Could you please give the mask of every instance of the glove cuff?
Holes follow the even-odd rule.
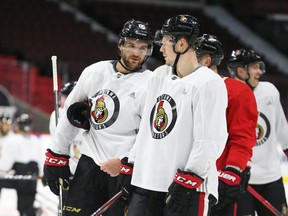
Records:
[[[191,189],[199,188],[203,182],[205,180],[196,174],[191,172],[189,172],[183,171],[179,169],[178,169],[174,178],[173,181],[178,184],[186,188]]]
[[[128,163],[128,158],[126,157],[121,160],[120,169],[120,174],[128,175],[132,175],[133,171],[133,165],[132,163]]]
[[[46,157],[45,161],[45,165],[52,166],[69,166],[69,158],[71,158],[67,155],[65,155],[54,153],[51,149],[47,149],[47,152],[45,154]]]
[[[235,185],[239,185],[241,183],[242,175],[239,171],[232,167],[227,167],[222,170],[219,170],[218,173],[219,180],[227,184],[227,185],[231,185],[231,186]]]

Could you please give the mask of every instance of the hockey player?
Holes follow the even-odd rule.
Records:
[[[85,68],[80,77],[75,87],[66,100],[64,107],[65,113],[68,109],[67,115],[62,115],[57,127],[54,141],[51,148],[47,150],[44,172],[50,188],[57,196],[59,193],[59,177],[67,183],[69,178],[68,153],[68,145],[78,132],[75,126],[84,128],[88,131],[84,134],[85,141],[82,146],[82,155],[80,159],[73,179],[69,188],[67,201],[64,205],[64,209],[65,215],[81,215],[85,216],[89,215],[101,206],[110,198],[118,192],[117,181],[120,165],[120,159],[127,156],[134,143],[136,135],[138,131],[144,105],[146,92],[146,82],[152,73],[141,66],[152,53],[153,47],[153,36],[150,32],[148,24],[143,22],[132,19],[126,22],[121,30],[118,46],[120,56],[119,60],[101,61]],[[127,204],[123,202],[118,202],[109,210],[103,215],[119,216],[124,215],[124,208]],[[89,114],[87,120],[85,112]]]
[[[13,117],[10,115],[6,113],[4,113],[0,115],[0,149],[1,147],[1,140],[7,136],[11,131],[13,124]]]
[[[243,66],[245,70],[249,71],[249,75],[248,85],[253,89],[257,104],[258,110],[258,120],[256,133],[257,143],[253,149],[253,153],[251,167],[251,176],[248,184],[252,187],[279,211],[286,215],[287,213],[287,202],[282,177],[280,159],[277,150],[277,144],[280,144],[288,157],[288,136],[287,138],[288,128],[287,121],[281,105],[279,92],[273,84],[269,82],[259,82],[259,80],[265,71],[264,63],[259,55],[252,50],[241,49],[233,51],[233,52],[228,63],[228,68],[234,68],[243,58],[248,59],[253,59],[255,60],[248,65]],[[255,210],[258,216],[270,216],[274,215],[249,193],[247,191],[238,203],[238,211],[237,215],[255,215]]]
[[[43,160],[42,149],[39,140],[35,135],[31,134],[32,130],[32,121],[31,117],[27,114],[22,114],[16,118],[15,133],[7,138],[2,144],[2,155],[0,159],[0,170],[6,172],[13,171],[17,175],[33,175],[37,178],[40,170],[43,166]],[[33,206],[35,200],[37,184],[37,180],[33,180],[29,181],[25,180],[20,180],[11,183],[12,187],[16,189],[18,199],[17,204],[17,208],[21,216],[23,215],[36,216],[37,209]]]
[[[149,81],[149,90],[139,131],[135,144],[130,152],[129,157],[123,160],[119,180],[123,188],[124,197],[129,198],[133,192],[129,206],[129,216],[159,216],[163,215],[168,216],[176,215],[189,216],[209,215],[209,210],[216,201],[218,194],[217,190],[218,180],[216,166],[216,160],[222,152],[227,138],[226,120],[225,115],[227,104],[227,93],[223,79],[208,68],[200,65],[197,60],[194,43],[199,33],[199,25],[196,19],[190,15],[178,15],[166,20],[161,30],[157,31],[155,42],[161,46],[160,50],[165,59],[166,65],[161,66],[155,70],[152,77]],[[132,185],[129,185],[130,174],[132,173]]]
[[[228,105],[226,114],[228,133],[228,139],[224,150],[217,162],[217,167],[219,175],[219,184],[218,188],[219,194],[219,199],[218,204],[214,207],[212,209],[211,215],[228,216],[236,214],[236,209],[234,209],[234,204],[244,192],[248,183],[249,177],[249,168],[246,168],[249,160],[252,156],[252,149],[256,144],[256,137],[255,130],[256,128],[258,115],[256,101],[252,90],[244,83],[233,78],[223,77],[225,82],[228,94]],[[221,61],[224,57],[222,45],[218,38],[212,35],[205,34],[199,38],[196,44],[196,51],[199,63],[208,67],[218,74],[217,66],[220,65]],[[227,178],[228,176],[232,178]],[[235,72],[236,75],[237,70]]]
[[[69,155],[70,157],[69,162],[71,174],[73,174],[74,175],[79,159],[81,155],[81,146],[83,141],[82,134],[85,131],[81,129],[75,138],[70,144],[69,150],[70,148]],[[64,104],[68,96],[71,92],[75,86],[77,82],[76,81],[72,81],[63,85],[60,90],[59,115],[63,115],[63,110]],[[55,111],[53,111],[50,116],[49,127],[50,135],[53,136],[55,135],[56,126],[56,122]]]
[[[10,114],[6,113],[4,113],[0,115],[0,159],[1,161],[2,151],[2,143],[4,143],[7,138],[12,134],[13,134],[13,129],[12,131],[13,123],[13,118]],[[0,190],[1,192],[1,188],[13,188],[13,185],[11,185],[11,181],[7,180],[1,180],[0,183]]]

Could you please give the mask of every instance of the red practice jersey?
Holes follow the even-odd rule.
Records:
[[[252,90],[251,90],[249,86],[235,79],[225,77],[225,82],[228,94],[228,105],[226,113],[228,134],[229,134],[227,142],[224,150],[221,156],[217,161],[217,170],[222,169],[228,165],[236,166],[243,170],[244,170],[246,166],[248,161],[252,156],[252,149],[256,144],[256,130],[258,115],[256,100]]]

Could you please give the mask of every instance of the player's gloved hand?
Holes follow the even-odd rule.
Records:
[[[196,198],[196,188],[199,188],[203,181],[203,179],[199,176],[194,173],[183,171],[179,169],[178,169],[173,181],[168,190],[168,193],[166,198],[167,210],[172,213],[175,213],[182,214],[188,211],[189,208],[195,200]]]
[[[126,157],[121,160],[120,171],[120,173],[118,177],[118,184],[120,187],[123,193],[122,197],[124,198],[122,199],[128,200],[130,199],[135,189],[136,188],[132,185],[131,184],[132,175],[133,171],[133,165],[132,163],[128,163],[128,158]]]
[[[91,106],[89,101],[84,101],[82,102],[77,102],[71,105],[70,106],[67,111],[67,117],[69,121],[73,126],[87,130],[91,129],[90,128],[90,124],[89,119]]]
[[[241,172],[236,169],[232,167],[227,167],[222,170],[218,171],[219,187],[218,186],[219,195],[218,202],[215,207],[215,208],[220,209],[224,208],[227,205],[232,204],[238,201],[238,200],[243,193],[243,187],[241,184],[242,179],[242,175]]]
[[[62,189],[67,190],[68,190],[69,186],[70,169],[69,168],[69,156],[67,155],[63,155],[52,152],[50,149],[47,149],[46,156],[46,158],[44,166],[44,178],[46,178],[47,183],[50,189],[55,195],[59,195],[59,186],[61,183]]]
[[[251,173],[250,172],[251,167],[249,166],[247,166],[242,173],[241,189],[240,189],[243,195],[247,190],[248,184],[248,181],[249,183]]]

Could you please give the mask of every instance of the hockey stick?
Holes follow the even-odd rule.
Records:
[[[57,70],[57,56],[53,56],[51,57],[52,63],[53,80],[53,88],[55,99],[55,114],[56,126],[58,123],[59,112],[58,103],[58,87]]]
[[[275,215],[278,216],[285,216],[271,204],[254,189],[249,185],[248,184],[247,190],[259,201],[269,210]]]
[[[58,123],[59,114],[58,101],[58,87],[57,70],[57,56],[52,56],[51,59],[52,63],[53,81],[53,87],[55,99],[55,117],[56,127]],[[62,208],[63,210],[63,188],[61,184],[61,182],[59,182],[59,202],[58,215],[61,216],[63,215]]]
[[[90,216],[99,216],[106,211],[121,197],[122,197],[123,192],[122,191],[122,190],[119,192],[110,199],[105,203],[97,210]]]
[[[11,180],[15,181],[19,180],[23,181],[21,180],[28,181],[34,181],[40,179],[42,179],[42,177],[34,175],[15,175],[8,174],[4,175],[0,175],[0,181],[3,180]]]

